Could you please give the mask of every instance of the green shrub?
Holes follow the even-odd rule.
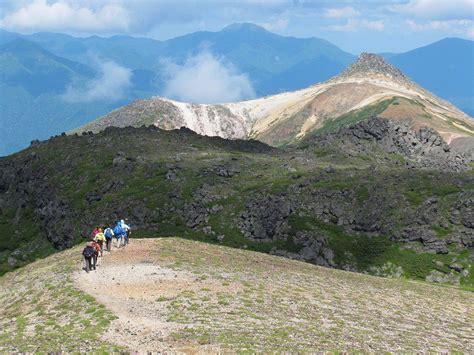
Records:
[[[419,192],[415,191],[407,191],[406,190],[405,195],[410,202],[414,205],[417,206],[421,204],[424,200],[424,198]]]
[[[434,225],[430,227],[436,232],[436,233],[438,237],[445,237],[451,233],[453,231],[449,228],[444,228],[438,225]]]

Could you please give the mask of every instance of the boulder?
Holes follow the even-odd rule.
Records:
[[[288,218],[292,210],[289,200],[285,195],[277,195],[273,196],[262,197],[251,201],[246,204],[246,208],[244,212],[240,214],[240,218],[237,222],[244,235],[248,238],[255,241],[262,241],[283,240],[287,238],[289,230]]]
[[[194,203],[186,204],[184,214],[185,214],[186,226],[190,228],[194,228],[200,225],[200,224],[207,223],[209,218],[207,209],[200,204]]]

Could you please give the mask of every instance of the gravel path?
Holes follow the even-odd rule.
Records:
[[[78,288],[95,297],[98,302],[104,305],[119,318],[112,323],[105,336],[109,341],[141,353],[145,351],[168,351],[190,353],[206,353],[219,352],[215,347],[194,344],[184,344],[169,337],[185,326],[167,321],[167,314],[166,303],[158,301],[162,299],[171,299],[184,290],[198,290],[204,287],[220,287],[210,282],[200,281],[191,273],[184,271],[178,271],[150,262],[149,241],[132,240],[128,246],[113,250],[98,259],[97,270],[87,273],[83,271],[74,274],[73,278]]]

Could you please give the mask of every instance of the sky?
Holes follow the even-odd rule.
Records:
[[[297,37],[318,37],[328,40],[348,52],[358,54],[363,51],[376,52],[404,52],[436,41],[446,37],[457,37],[474,40],[474,0],[335,0],[195,0],[0,0],[0,28],[18,33],[51,32],[66,33],[77,36],[88,36],[92,35],[109,36],[118,34],[153,38],[163,40],[197,31],[217,31],[232,23],[241,22],[252,22],[278,34]]]

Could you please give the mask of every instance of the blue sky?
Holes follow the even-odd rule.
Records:
[[[273,32],[286,36],[323,38],[356,55],[362,51],[379,52],[403,52],[449,36],[474,40],[474,0],[370,0],[362,1],[340,0],[335,1],[323,0],[239,0],[173,0],[93,0],[0,0],[0,28],[14,32],[27,33],[46,31],[67,33],[78,36],[99,35],[105,36],[119,34],[165,39],[200,30],[217,31],[234,22],[251,22],[262,26]]]

